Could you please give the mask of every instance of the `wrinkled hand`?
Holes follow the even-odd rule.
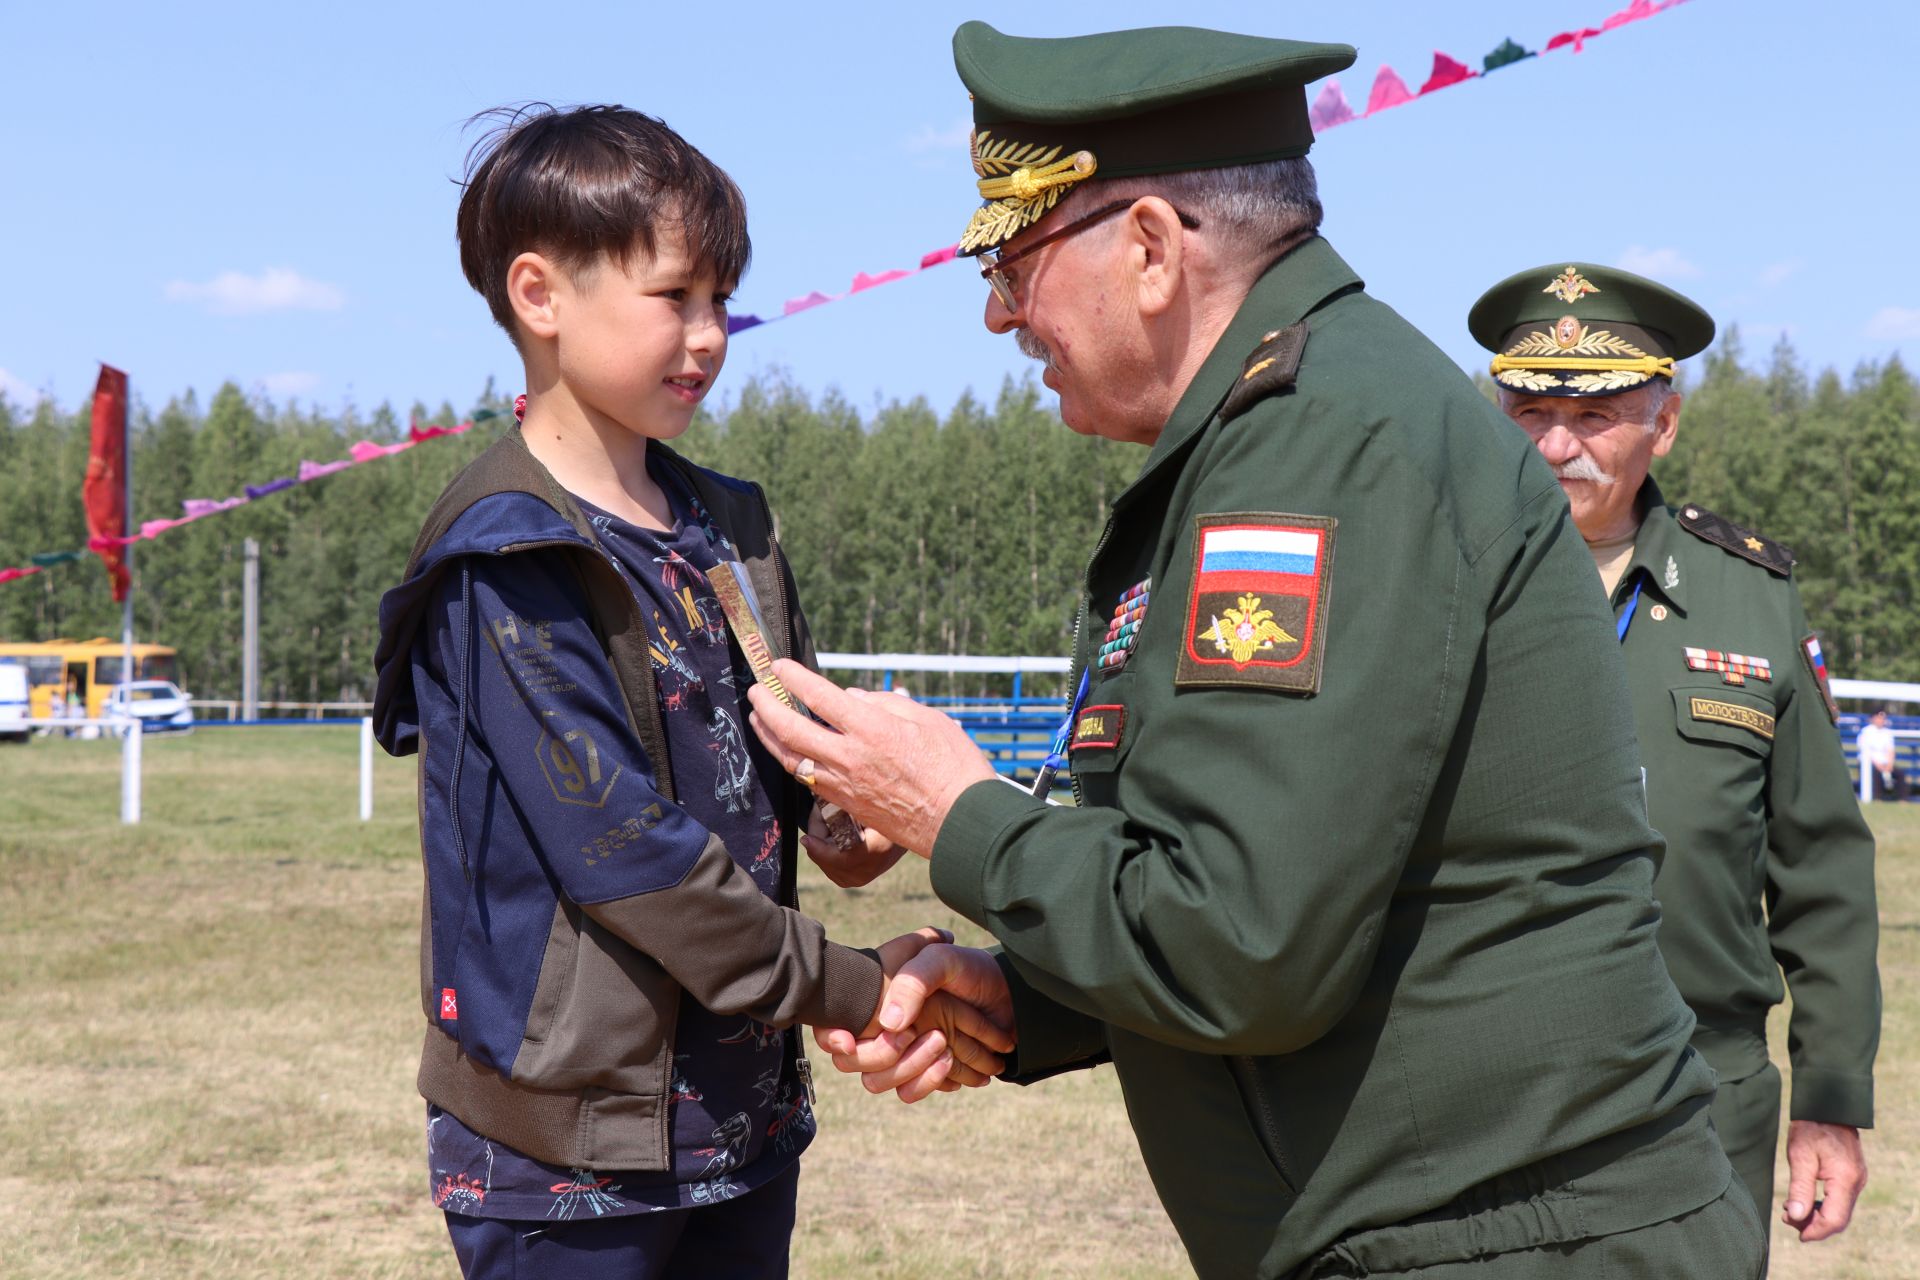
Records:
[[[998,1036],[986,1041],[1001,1052],[1011,1052],[1016,1040],[1010,992],[997,962],[985,951],[930,941],[915,950],[889,982],[877,1020],[882,1029],[878,1035],[857,1035],[846,1029],[816,1028],[815,1039],[842,1072],[862,1075],[863,1086],[875,1094],[892,1088],[903,1101],[911,1103],[964,1081],[958,1068],[966,1065],[957,1053],[948,1053],[950,1029],[938,1024],[951,1002],[983,1019]],[[980,1039],[967,1023],[958,1029]]]
[[[817,803],[811,812],[806,830],[801,837],[801,842],[810,858],[837,887],[848,888],[864,886],[889,870],[907,850],[869,826],[863,830],[864,848],[843,852],[828,837]]]
[[[1003,1020],[972,1004],[965,991],[928,990],[917,977],[908,989],[896,993],[896,977],[930,947],[945,946],[953,937],[948,931],[928,926],[881,944],[877,949],[888,981],[877,1004],[875,1017],[860,1031],[857,1041],[877,1043],[890,1037],[904,1050],[916,1044],[941,1069],[927,1084],[927,1091],[983,1086],[1004,1070],[1003,1054],[1011,1051],[1015,1044],[1007,1026],[1011,1019],[1010,1003]],[[816,1028],[816,1042],[828,1049],[825,1035],[832,1029]],[[853,1045],[857,1039],[851,1032],[839,1032]]]
[[[1851,1126],[1796,1120],[1790,1122],[1787,1142],[1790,1182],[1781,1221],[1798,1230],[1801,1242],[1817,1242],[1842,1232],[1849,1225],[1855,1203],[1866,1182],[1867,1170],[1859,1130]],[[1825,1185],[1824,1199],[1815,1200],[1816,1181]]]
[[[747,693],[753,709],[750,721],[757,735],[784,768],[793,773],[804,758],[812,760],[816,793],[848,810],[862,825],[927,857],[946,815],[961,792],[976,782],[995,777],[992,766],[954,719],[905,697],[843,689],[799,664],[784,659],[775,663],[775,672],[791,692],[838,731],[799,715],[756,682]]]

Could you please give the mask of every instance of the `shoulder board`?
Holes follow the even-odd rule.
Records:
[[[1732,553],[1753,562],[1782,577],[1788,577],[1796,560],[1791,551],[1783,545],[1732,523],[1696,504],[1685,504],[1678,510],[1677,519],[1687,531]]]
[[[1223,404],[1220,415],[1222,421],[1229,421],[1243,413],[1253,404],[1294,384],[1308,334],[1307,325],[1298,323],[1285,328],[1268,332],[1245,362],[1239,378]]]

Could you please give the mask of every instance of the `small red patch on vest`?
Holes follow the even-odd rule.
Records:
[[[440,1000],[440,1017],[444,1020],[458,1020],[456,990],[451,987],[442,989]]]
[[[1126,709],[1123,705],[1110,704],[1084,707],[1077,718],[1069,752],[1089,748],[1115,748],[1119,745],[1124,727]]]

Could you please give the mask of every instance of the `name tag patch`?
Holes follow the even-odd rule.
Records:
[[[1069,751],[1076,751],[1086,748],[1117,748],[1122,738],[1126,709],[1123,705],[1110,704],[1083,707],[1076,718]]]
[[[1774,737],[1775,717],[1738,704],[1692,696],[1690,700],[1690,711],[1695,720],[1714,722],[1745,729],[1770,742]]]
[[[1333,518],[1279,513],[1224,513],[1199,516],[1196,521],[1195,564],[1189,591],[1189,615],[1175,677],[1176,687],[1258,686],[1303,693],[1316,693],[1320,686],[1335,525]]]

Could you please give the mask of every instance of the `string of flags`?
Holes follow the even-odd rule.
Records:
[[[1583,52],[1588,42],[1623,26],[1655,16],[1689,0],[1636,0],[1594,25],[1552,34],[1537,51],[1507,38],[1482,58],[1479,71],[1443,52],[1435,51],[1431,73],[1416,91],[1390,66],[1382,64],[1373,80],[1364,111],[1354,111],[1335,76],[1328,79],[1310,105],[1310,120],[1316,134],[1357,121],[1537,56],[1570,47],[1575,54]],[[246,487],[243,494],[219,500],[187,499],[181,517],[144,522],[138,533],[125,537],[94,537],[86,548],[33,555],[28,566],[0,569],[0,584],[37,574],[50,567],[80,559],[89,552],[105,552],[153,538],[166,531],[345,469],[398,453],[434,437],[463,434],[475,424],[471,420],[452,427],[410,425],[408,439],[385,445],[365,440],[352,445],[349,458],[326,463],[301,462],[297,474]],[[735,313],[727,319],[729,336],[781,320],[918,274],[956,259],[958,244],[924,253],[916,267],[856,275],[845,292],[832,295],[817,291],[786,301],[777,315]],[[493,415],[488,411],[475,415],[477,420]]]
[[[1392,66],[1382,65],[1375,76],[1364,111],[1356,112],[1348,103],[1336,76],[1328,79],[1310,106],[1311,127],[1318,133],[1371,116],[1465,81],[1477,79],[1524,60],[1569,47],[1576,53],[1583,52],[1587,42],[1613,30],[1683,4],[1688,0],[1634,0],[1626,7],[1603,19],[1598,26],[1586,26],[1553,34],[1538,51],[1527,48],[1508,38],[1482,58],[1479,72],[1443,52],[1435,51],[1432,72],[1417,90],[1411,90]],[[885,271],[876,275],[859,272],[844,293],[832,294],[815,291],[786,301],[776,315],[737,313],[728,318],[728,335],[786,319],[804,312],[919,273],[957,258],[957,244],[923,254],[917,267]]]
[[[38,574],[51,567],[78,560],[89,553],[103,553],[153,539],[170,530],[251,503],[302,484],[409,450],[430,439],[465,434],[479,421],[495,416],[495,410],[482,410],[471,419],[452,426],[410,424],[407,439],[385,444],[365,439],[352,444],[347,458],[323,463],[301,460],[295,475],[279,477],[257,485],[246,485],[241,494],[218,500],[191,498],[182,501],[182,516],[145,521],[133,535],[92,537],[84,548],[31,555],[26,566],[0,568],[0,585]]]

